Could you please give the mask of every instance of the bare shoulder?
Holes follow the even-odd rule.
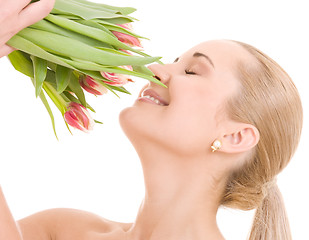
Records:
[[[122,223],[111,221],[100,216],[86,211],[71,209],[65,209],[62,208],[58,209],[53,209],[47,210],[34,214],[19,221],[18,222],[24,238],[24,240],[72,240],[70,239],[79,240],[84,240],[109,239],[105,237],[110,235],[112,240],[114,235],[120,234],[130,228],[131,223]]]

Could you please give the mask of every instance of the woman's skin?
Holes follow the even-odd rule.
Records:
[[[120,122],[123,129],[135,148],[139,156],[143,167],[146,191],[145,198],[140,208],[136,221],[127,233],[128,239],[137,240],[147,239],[152,240],[223,239],[216,223],[216,214],[220,203],[220,199],[228,177],[233,170],[242,165],[244,158],[257,143],[259,139],[259,133],[254,126],[247,124],[234,122],[228,119],[222,107],[227,99],[234,96],[239,90],[239,83],[235,74],[237,61],[255,62],[254,58],[237,44],[227,41],[209,41],[201,44],[191,49],[177,59],[175,63],[164,65],[153,65],[149,67],[155,74],[169,88],[164,88],[151,82],[145,89],[152,89],[167,102],[169,106],[162,106],[140,99],[131,107],[123,110],[120,115]],[[222,148],[215,153],[211,152],[210,146],[215,139],[222,140]]]
[[[52,209],[35,214],[19,221],[18,222],[24,240],[148,240],[219,240],[224,239],[216,223],[216,216],[220,203],[220,199],[227,180],[232,171],[242,165],[246,156],[259,140],[259,134],[256,128],[249,124],[234,122],[227,118],[223,106],[227,99],[234,96],[240,90],[236,72],[237,61],[244,61],[255,64],[252,56],[236,43],[222,40],[205,42],[194,47],[179,57],[174,63],[165,65],[154,64],[149,67],[155,74],[168,88],[150,82],[141,91],[140,95],[134,104],[121,112],[119,118],[121,126],[135,148],[140,158],[143,168],[145,183],[145,196],[134,223],[122,223],[110,221],[91,213],[69,209]],[[145,99],[142,91],[152,89],[165,101],[166,105],[162,106]],[[215,139],[222,140],[222,148],[212,153],[210,146]],[[1,208],[9,212],[7,207],[2,204]]]
[[[155,64],[149,67],[168,88],[150,82],[142,90],[134,105],[123,110],[119,118],[121,126],[137,151],[143,167],[145,183],[145,196],[134,223],[121,223],[110,221],[94,214],[82,211],[69,209],[51,209],[26,217],[15,224],[0,187],[0,240],[120,240],[205,240],[224,239],[216,223],[216,218],[221,196],[227,180],[232,171],[242,165],[246,156],[259,140],[259,133],[254,126],[229,120],[225,114],[224,104],[227,99],[234,96],[240,89],[236,74],[238,61],[255,62],[254,58],[237,44],[227,41],[211,41],[197,45],[179,57],[174,63],[165,65]],[[14,50],[5,43],[21,29],[45,17],[53,7],[54,0],[44,0],[28,5],[31,0],[0,0],[0,58]],[[161,106],[144,97],[143,90],[153,91],[160,96],[165,105]],[[215,139],[221,140],[222,148],[213,153],[210,147]]]
[[[9,39],[21,30],[45,17],[52,9],[56,0],[41,0],[37,2],[28,5],[32,0],[0,0],[0,58],[7,55],[15,49],[5,44]]]

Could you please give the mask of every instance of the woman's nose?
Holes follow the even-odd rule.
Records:
[[[153,72],[155,76],[154,77],[160,81],[165,84],[167,84],[170,79],[171,75],[170,71],[168,70],[167,65],[157,64],[153,64],[147,67]]]

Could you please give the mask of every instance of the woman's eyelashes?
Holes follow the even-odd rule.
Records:
[[[189,75],[196,75],[196,73],[194,71],[190,70],[185,70],[185,73]]]
[[[198,75],[196,71],[195,71],[190,68],[185,70],[185,74],[190,75]],[[177,63],[179,61],[179,57],[175,59],[173,63]]]

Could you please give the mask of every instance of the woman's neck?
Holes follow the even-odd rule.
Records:
[[[207,161],[197,157],[188,159],[170,154],[160,151],[153,152],[148,149],[148,153],[145,149],[141,152],[138,152],[142,162],[144,172],[145,186],[145,197],[141,205],[135,222],[127,233],[127,240],[192,240],[223,239],[216,222],[216,214],[218,209],[222,182],[214,179],[209,168],[201,169],[206,164],[200,164],[200,161]]]

